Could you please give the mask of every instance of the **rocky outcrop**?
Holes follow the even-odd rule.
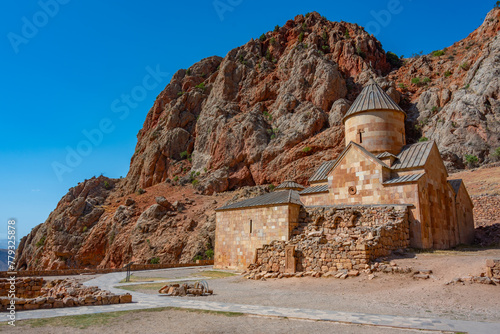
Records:
[[[444,49],[425,56],[419,56],[405,60],[405,64],[397,71],[388,76],[389,80],[397,81],[399,89],[404,93],[405,104],[409,118],[407,124],[416,140],[419,136],[436,141],[448,167],[455,168],[464,168],[466,154],[477,156],[481,163],[490,162],[497,158],[493,153],[496,148],[500,147],[500,104],[498,100],[500,92],[500,59],[500,42],[498,38],[500,10],[494,9],[487,16],[483,24],[466,38]]]
[[[335,158],[345,145],[342,118],[370,76],[407,112],[407,138],[410,143],[425,137],[436,141],[449,168],[463,168],[466,154],[477,156],[480,163],[492,160],[491,152],[500,146],[499,101],[500,43],[498,37],[500,10],[495,9],[487,15],[485,23],[465,39],[435,54],[405,59],[401,68],[383,49],[380,42],[356,24],[328,21],[317,13],[300,15],[260,37],[232,50],[223,58],[215,56],[204,59],[188,68],[177,71],[153,104],[138,135],[136,150],[131,159],[129,173],[125,179],[115,180],[101,177],[88,180],[71,189],[44,223],[36,227],[19,243],[17,269],[114,268],[129,262],[150,263],[190,262],[195,257],[205,258],[212,246],[215,221],[213,209],[233,196],[225,191],[280,182],[288,178],[304,184],[320,163]]]

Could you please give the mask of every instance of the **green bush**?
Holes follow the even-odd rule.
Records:
[[[474,155],[472,155],[466,154],[465,157],[466,162],[470,168],[476,165],[479,161],[478,157]]]
[[[418,77],[414,77],[416,78],[412,78],[411,82],[416,85],[420,84],[420,78]]]
[[[177,93],[178,98],[179,97],[183,95],[184,93],[185,92],[181,91]]]
[[[465,62],[461,64],[460,67],[462,69],[466,71],[469,70],[470,66],[469,63]]]
[[[358,46],[356,50],[357,55],[363,58],[366,58],[366,54],[362,51],[360,47]]]
[[[350,39],[350,36],[349,31],[347,28],[344,35],[346,39]]]
[[[259,40],[263,42],[266,40],[266,35],[264,33],[260,36]]]
[[[108,181],[104,181],[104,185],[105,189],[110,189],[111,187]]]
[[[269,190],[272,191],[276,188],[275,187],[273,184],[270,184],[268,187]]]
[[[280,28],[279,24],[278,26],[277,24],[274,29],[274,32],[278,32]]]
[[[421,137],[419,140],[419,142],[425,142],[429,140],[427,137]]]
[[[432,109],[432,112],[435,112],[439,111],[439,108],[436,106],[435,105]]]
[[[203,82],[199,84],[194,87],[200,89],[202,90],[205,90],[205,83]]]
[[[322,49],[326,51],[327,49],[328,51],[329,47],[328,45],[324,45],[323,44]]]
[[[304,36],[304,32],[301,32],[298,39],[300,43],[301,41],[302,43]]]
[[[201,255],[197,255],[193,258],[193,262],[196,262],[198,260],[203,260],[203,257]]]
[[[88,229],[87,225],[86,227],[85,225],[82,230],[82,232],[86,232]]]
[[[386,54],[386,60],[390,63],[392,67],[397,68],[401,67],[402,66],[402,62],[401,60],[395,53],[388,51]]]
[[[326,41],[328,40],[328,35],[326,31],[324,31],[322,35],[323,40]]]
[[[437,57],[441,56],[445,54],[445,51],[441,50],[436,50],[438,51],[434,51],[430,54],[432,54],[432,56]]]
[[[498,158],[496,159],[500,158],[500,147],[497,147],[491,155],[496,158]]]
[[[151,259],[150,260],[150,264],[158,264],[160,263],[160,259],[159,257],[155,257]]]
[[[179,180],[179,176],[176,176],[172,179],[176,182]]]
[[[139,188],[136,192],[137,195],[141,195],[145,193],[145,190],[141,188]]]
[[[446,77],[450,77],[452,74],[449,70],[445,72],[444,75]]]
[[[270,50],[267,50],[266,53],[266,58],[268,61],[272,61],[272,56]]]
[[[302,151],[302,152],[307,153],[311,151],[313,149],[311,147],[307,146],[303,148]]]
[[[196,179],[193,179],[191,182],[191,183],[193,186],[197,186],[199,183],[200,182]]]
[[[205,255],[208,259],[212,259],[214,256],[214,251],[213,249],[209,249],[205,251]]]
[[[276,43],[276,40],[273,36],[270,40],[270,44],[273,45]]]
[[[406,85],[403,83],[399,83],[398,86],[402,91],[403,89],[403,91],[407,89]]]
[[[191,69],[189,69],[191,68],[187,69],[186,74],[188,76],[192,75],[191,74]]]
[[[431,79],[428,77],[424,77],[422,80],[423,83],[427,84],[431,82]]]
[[[42,247],[44,245],[46,238],[46,236],[42,236],[38,242],[36,244],[37,247]]]
[[[188,152],[186,151],[184,151],[180,153],[181,160],[182,159],[186,159],[188,155]]]

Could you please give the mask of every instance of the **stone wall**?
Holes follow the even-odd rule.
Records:
[[[15,272],[17,277],[44,276],[65,276],[85,274],[102,274],[126,271],[126,268],[103,268],[99,269],[74,269],[52,270],[23,270]],[[180,263],[158,264],[133,264],[131,267],[131,271],[148,270],[164,269],[182,267],[201,266],[214,264],[214,260],[197,260],[196,263]],[[0,278],[7,278],[12,276],[12,272],[0,271]]]
[[[41,291],[44,281],[42,278],[23,278],[21,279],[16,279],[14,284],[15,288],[14,290],[16,297],[21,298],[34,298],[39,296],[43,293]],[[8,296],[9,292],[11,289],[12,281],[5,279],[0,279],[0,296]]]
[[[351,270],[365,269],[369,262],[379,257],[389,255],[392,250],[401,249],[409,247],[409,239],[408,208],[404,206],[354,206],[352,207],[326,207],[306,208],[301,211],[299,225],[293,232],[294,236],[288,241],[275,241],[258,249],[256,263],[249,268],[253,269],[258,268],[262,271],[283,273],[290,272],[290,267],[295,267],[291,271],[308,272],[312,271],[324,273],[347,269]],[[290,260],[290,253],[285,252],[291,245],[294,249],[294,260]],[[292,261],[296,261],[295,266]]]
[[[4,290],[0,290],[0,312],[10,311],[9,307],[14,303],[16,311],[25,310],[44,309],[68,307],[104,305],[132,302],[132,296],[128,293],[121,295],[114,294],[106,290],[102,290],[97,287],[91,287],[85,286],[71,279],[55,280],[46,282],[41,278],[26,278],[16,281],[16,285],[15,298],[10,298],[9,295],[10,282],[5,279],[0,279],[0,286],[4,286]]]
[[[216,215],[217,227],[216,225],[215,258],[214,268],[241,269],[245,269],[255,261],[256,249],[275,240],[284,241],[288,240],[292,230],[297,224],[300,206],[293,204],[271,206],[265,207],[248,208],[237,210],[218,211]]]

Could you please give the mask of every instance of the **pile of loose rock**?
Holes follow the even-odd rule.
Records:
[[[213,290],[208,289],[208,286],[198,282],[193,284],[170,284],[166,285],[159,290],[159,294],[165,294],[169,296],[198,296],[211,295],[213,294]]]
[[[377,276],[373,273],[379,272],[384,273],[392,273],[409,274],[413,272],[411,267],[399,267],[395,261],[379,261],[372,264],[359,265],[356,269],[348,269],[332,270],[325,273],[318,271],[311,271],[291,273],[286,273],[267,271],[262,271],[261,266],[251,265],[248,270],[242,273],[244,278],[256,280],[277,279],[297,277],[312,277],[316,278],[323,277],[330,277],[342,279],[345,279],[349,277],[356,277],[362,274],[368,275],[368,279],[371,280]],[[420,272],[418,271],[413,274],[420,274]]]
[[[23,310],[44,309],[68,307],[83,306],[103,305],[123,303],[128,303],[132,302],[132,297],[130,294],[116,295],[106,290],[102,290],[97,287],[89,287],[81,284],[72,279],[65,279],[61,280],[46,281],[40,291],[40,296],[33,298],[24,298],[16,294],[17,298],[11,299],[5,295],[0,297],[1,311],[5,311],[14,299],[16,310]],[[41,278],[26,278],[22,280],[32,280],[36,282],[43,281]]]
[[[445,283],[448,285],[453,284],[460,284],[465,285],[465,283],[473,283],[490,284],[500,286],[500,259],[488,259],[486,262],[486,272],[482,273],[478,276],[471,276],[461,277],[455,278],[449,282]]]

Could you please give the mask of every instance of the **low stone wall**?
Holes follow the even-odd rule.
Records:
[[[0,298],[0,312],[10,311],[13,303],[16,311],[24,310],[43,309],[82,306],[107,305],[109,304],[128,303],[132,302],[132,296],[128,293],[121,295],[116,295],[106,290],[102,290],[97,287],[88,287],[81,284],[72,279],[56,280],[46,282],[41,278],[25,278],[18,281],[23,283],[19,287],[41,287],[37,292],[37,296],[33,298],[29,292],[34,291],[25,289],[24,291],[18,290],[15,291],[15,298],[9,298],[8,293],[8,289]],[[2,280],[0,284],[5,282],[7,280]]]
[[[126,268],[102,268],[100,269],[75,269],[53,270],[32,270],[16,271],[16,277],[43,276],[65,276],[85,274],[102,274],[126,271]],[[214,260],[199,260],[195,263],[175,264],[133,264],[131,267],[131,271],[163,269],[182,267],[214,265]],[[12,276],[11,272],[4,271],[0,271],[0,278],[7,278]]]
[[[21,298],[34,298],[39,296],[42,294],[41,290],[45,281],[41,278],[24,278],[22,279],[17,279],[13,281],[5,279],[0,279],[0,296],[8,296],[10,290],[15,291],[16,297]]]
[[[320,273],[335,272],[339,270],[355,270],[366,269],[369,262],[379,257],[390,255],[392,250],[408,248],[410,243],[408,216],[408,208],[404,206],[356,206],[354,207],[312,207],[303,209],[300,214],[299,227],[292,231],[294,235],[290,241],[275,241],[257,250],[255,263],[248,268],[253,270],[284,273],[303,272],[316,272]]]
[[[486,261],[486,268],[487,270],[486,275],[491,278],[500,279],[500,259],[490,259]]]

